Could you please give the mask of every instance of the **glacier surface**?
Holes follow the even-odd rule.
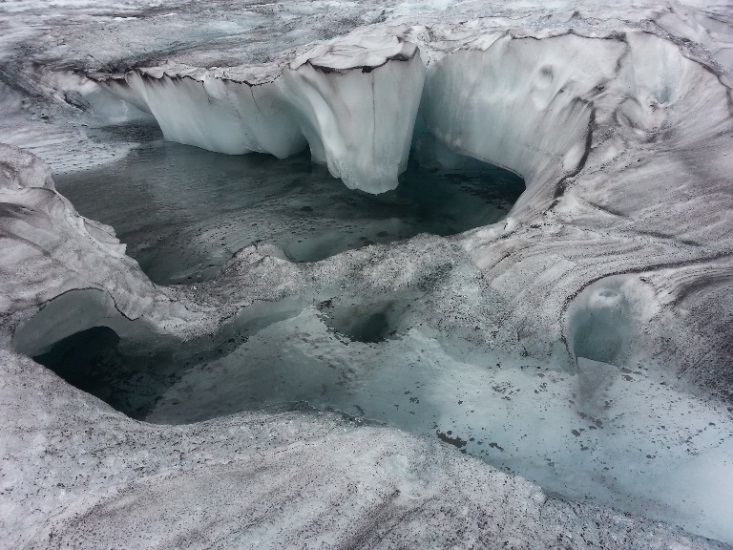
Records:
[[[688,1],[616,3],[437,1],[155,3],[15,1],[0,4],[0,370],[0,548],[216,547],[268,548],[299,547],[729,548],[733,543],[733,121],[731,5]],[[116,235],[140,222],[147,194],[137,203],[111,193],[104,172],[150,150],[149,136],[161,131],[165,139],[229,155],[265,153],[277,159],[221,157],[201,151],[191,165],[171,154],[184,172],[234,165],[268,193],[267,178],[308,162],[302,152],[347,186],[378,196],[403,185],[408,162],[459,172],[479,160],[520,174],[527,186],[509,213],[454,236],[418,235],[398,243],[392,238],[355,249],[340,242],[314,258],[315,244],[288,249],[287,232],[303,229],[271,209],[231,207],[245,221],[264,225],[254,240],[235,235],[221,246],[223,225],[202,220],[203,196],[169,178],[150,197],[151,224],[180,219],[194,230],[142,269]],[[113,409],[34,362],[81,333],[108,340],[135,369],[116,389],[119,408],[129,413],[143,402],[143,423]],[[108,212],[110,225],[79,214],[72,201]],[[181,284],[197,261],[210,270],[190,284]],[[184,251],[195,250],[172,271]]]

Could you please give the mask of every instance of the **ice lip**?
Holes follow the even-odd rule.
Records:
[[[409,61],[419,54],[417,46],[398,37],[389,35],[367,35],[361,42],[355,44],[341,40],[334,43],[318,46],[309,52],[296,58],[290,65],[291,69],[296,70],[306,63],[325,72],[343,71],[353,69],[360,69],[364,72],[369,72],[384,65],[390,61]]]

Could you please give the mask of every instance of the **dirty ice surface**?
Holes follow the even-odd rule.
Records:
[[[269,406],[300,402],[437,438],[506,471],[534,480],[549,492],[574,500],[595,502],[686,525],[723,538],[731,536],[726,520],[733,506],[733,425],[726,407],[686,394],[690,390],[662,366],[644,358],[621,367],[580,357],[577,374],[529,357],[513,357],[500,350],[460,351],[460,338],[435,332],[423,304],[425,294],[418,289],[387,297],[346,299],[340,295],[314,304],[295,299],[249,307],[212,338],[206,337],[151,352],[123,341],[110,329],[98,328],[70,337],[36,359],[72,382],[133,417],[164,424],[189,423]]]
[[[49,163],[64,199],[56,194],[47,167],[3,145],[0,288],[0,457],[0,530],[9,533],[0,547],[47,547],[92,538],[85,526],[114,525],[101,534],[131,532],[136,517],[164,509],[154,529],[162,541],[182,533],[167,506],[176,497],[186,523],[185,544],[229,530],[251,546],[264,539],[315,546],[352,536],[355,525],[370,537],[408,533],[395,547],[420,547],[431,527],[446,537],[434,545],[482,546],[470,531],[496,524],[503,536],[485,544],[585,547],[686,547],[680,535],[635,545],[593,511],[598,504],[628,513],[632,537],[649,529],[648,517],[729,544],[733,542],[733,430],[730,398],[733,260],[731,215],[731,22],[729,6],[699,1],[553,2],[229,2],[53,2],[0,2],[0,141],[24,147]],[[525,177],[527,192],[500,175],[498,191],[486,191],[484,168],[439,171],[415,156],[406,164],[414,122],[458,152],[507,167]],[[299,415],[282,440],[267,432],[262,448],[243,432],[282,419],[272,410],[331,410],[405,430],[367,429],[352,437],[319,420],[331,441],[308,436],[309,416]],[[286,157],[308,144],[311,158],[228,157],[145,138],[140,149],[131,127],[146,115],[104,89],[105,79],[150,93],[144,106],[167,138],[224,152],[251,150]],[[248,121],[221,107],[231,99],[242,112],[264,98],[286,128],[256,121],[251,142],[228,142],[221,118],[243,132]],[[243,485],[263,492],[262,518],[251,531],[241,526]],[[399,487],[374,477],[390,459],[405,465],[412,451],[430,464],[392,469]],[[538,483],[551,498],[501,493],[521,476]],[[125,418],[20,356],[23,352],[134,419]],[[501,502],[477,517],[455,486]],[[405,52],[368,61],[373,37]],[[518,476],[488,482],[474,472],[497,472],[459,451]],[[111,225],[145,273],[127,256],[109,227],[81,218],[74,210]],[[297,516],[310,538],[283,538]],[[571,510],[559,534],[553,512],[560,503]],[[263,77],[256,87],[232,77],[253,71]],[[374,500],[360,490],[370,483],[385,494]],[[438,452],[420,453],[416,441],[440,446]],[[390,167],[384,175],[372,169],[382,158]],[[312,493],[301,490],[300,480],[318,485]],[[287,455],[296,467],[288,471],[279,460]],[[81,166],[109,166],[79,174]]]

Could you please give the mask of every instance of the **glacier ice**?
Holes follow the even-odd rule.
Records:
[[[244,309],[245,317],[210,343],[219,353],[190,352],[159,360],[157,376],[134,356],[123,360],[126,369],[110,387],[115,399],[131,403],[121,409],[136,417],[159,424],[187,424],[284,403],[305,402],[322,409],[334,409],[416,433],[444,438],[465,452],[511,472],[518,472],[552,492],[580,500],[587,498],[615,507],[622,501],[625,510],[687,523],[689,506],[706,512],[694,521],[699,527],[726,537],[725,517],[733,504],[728,493],[717,489],[733,477],[729,463],[719,459],[733,451],[727,435],[732,427],[727,413],[702,400],[684,397],[685,387],[657,361],[627,358],[633,351],[621,336],[644,330],[643,314],[637,311],[646,291],[633,276],[590,285],[574,304],[570,324],[572,348],[577,357],[577,371],[559,370],[550,363],[499,350],[478,350],[466,357],[466,343],[455,336],[455,328],[431,294],[440,294],[439,288],[463,291],[462,316],[477,318],[469,303],[492,303],[486,293],[470,287],[475,272],[461,262],[456,250],[434,251],[420,270],[433,281],[418,280],[370,299],[356,295],[347,300],[336,292],[318,303],[283,301]],[[683,493],[693,480],[698,491],[680,502],[666,496]],[[716,463],[716,476],[707,476],[705,464]],[[438,259],[456,262],[450,270]],[[426,318],[424,313],[439,310],[441,314]]]
[[[243,154],[251,152],[269,153],[279,158],[286,158],[305,148],[306,142],[295,121],[279,87],[268,73],[252,69],[241,68],[237,71],[218,71],[194,70],[173,64],[169,66],[132,70],[116,78],[100,78],[101,85],[121,98],[152,114],[158,123],[166,139],[226,154]]]
[[[353,39],[343,44],[337,40],[300,56],[283,69],[282,75],[256,68],[240,67],[235,70],[207,70],[172,64],[158,67],[131,70],[122,75],[101,75],[97,77],[103,86],[121,98],[153,114],[166,139],[226,154],[270,153],[279,158],[291,156],[309,145],[313,161],[327,166],[332,175],[343,180],[347,187],[377,194],[397,188],[397,176],[405,170],[424,78],[424,67],[416,46],[391,34],[366,36],[355,45]]]
[[[308,547],[485,547],[726,548],[731,546],[731,384],[733,380],[730,156],[733,145],[728,7],[689,1],[532,5],[493,2],[258,2],[182,3],[45,3],[29,0],[0,7],[0,141],[28,149],[48,162],[11,146],[0,145],[0,424],[2,548],[149,546]],[[209,249],[217,269],[193,283],[163,286],[150,281],[115,233],[127,207],[156,200],[154,193],[126,203],[124,193],[107,197],[111,227],[78,214],[71,202],[103,204],[91,182],[70,201],[56,191],[50,169],[59,174],[58,187],[84,181],[81,169],[156,150],[145,122],[152,116],[168,138],[227,153],[258,151],[285,158],[310,145],[311,156],[348,185],[374,193],[393,187],[408,158],[427,169],[470,166],[466,156],[508,168],[524,177],[527,188],[506,218],[447,238],[429,235],[338,252],[315,262],[292,262],[281,241],[234,238],[225,256],[217,251],[222,225],[183,220],[201,232],[188,239],[205,271]],[[117,374],[117,408],[162,424],[134,421],[55,376],[26,356],[48,356],[60,341],[92,354],[83,337],[117,351],[104,359],[130,371]],[[163,208],[195,202],[198,191],[169,180],[159,186]],[[247,172],[263,160],[211,160]],[[261,222],[275,228],[278,220],[263,210]],[[294,155],[281,170],[304,163]]]

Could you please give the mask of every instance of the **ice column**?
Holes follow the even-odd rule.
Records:
[[[342,179],[347,187],[377,194],[397,188],[399,174],[405,170],[416,116],[423,88],[425,68],[420,58],[418,48],[393,36],[367,37],[360,37],[359,45],[332,43],[321,46],[294,61],[283,73],[283,83],[288,97],[297,112],[301,129],[309,143],[314,162],[326,164],[331,174]]]

